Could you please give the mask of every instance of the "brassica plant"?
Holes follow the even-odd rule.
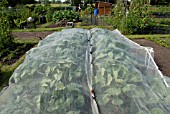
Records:
[[[151,55],[146,55],[150,53],[144,48],[122,36],[118,30],[112,31],[96,28],[91,30],[77,29],[70,29],[62,30],[62,32],[56,32],[39,42],[38,46],[28,51],[25,61],[17,68],[10,79],[8,88],[3,90],[0,95],[0,114],[75,114],[99,114],[119,114],[168,114],[170,110],[170,90],[165,83],[166,82],[155,65]]]

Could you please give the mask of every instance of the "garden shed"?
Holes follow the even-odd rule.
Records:
[[[96,7],[99,11],[99,13],[97,14],[102,15],[111,15],[112,9],[112,4],[108,2],[96,1],[95,4],[95,9]]]

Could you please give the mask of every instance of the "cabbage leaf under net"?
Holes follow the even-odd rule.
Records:
[[[80,29],[67,29],[60,32],[56,32],[48,36],[43,40],[39,42],[38,46],[27,52],[25,60],[14,72],[9,82],[9,87],[5,88],[0,94],[0,114],[76,114],[168,114],[170,111],[170,92],[167,83],[155,63],[152,56],[151,48],[143,47],[122,36],[118,30],[112,31],[96,28],[90,30]]]

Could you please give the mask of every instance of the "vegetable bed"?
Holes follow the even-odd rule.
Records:
[[[27,53],[25,61],[14,72],[10,80],[8,88],[4,88],[0,95],[0,114],[62,114],[60,113],[67,114],[167,114],[170,110],[170,92],[168,86],[168,84],[152,58],[153,54],[152,48],[146,48],[134,43],[123,36],[117,30],[113,31],[95,28],[90,30],[80,29],[67,29],[60,32],[56,32],[46,37],[46,38],[39,42],[38,47],[32,49]]]

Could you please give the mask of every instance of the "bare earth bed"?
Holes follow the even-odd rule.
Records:
[[[55,31],[48,31],[46,32],[14,32],[12,33],[14,37],[19,38],[44,38],[48,35],[53,33]]]
[[[154,59],[160,70],[162,71],[163,75],[170,77],[170,49],[160,46],[151,41],[144,39],[134,39],[133,41],[143,46],[145,46],[152,47],[154,50]],[[14,36],[18,38],[42,38],[42,39],[46,37],[48,35],[54,32],[16,32],[12,34],[14,35]]]
[[[152,47],[154,50],[154,59],[159,68],[165,76],[166,76],[170,77],[170,49],[160,46],[151,41],[144,39],[137,39],[133,40],[133,41],[143,46],[145,46]]]

